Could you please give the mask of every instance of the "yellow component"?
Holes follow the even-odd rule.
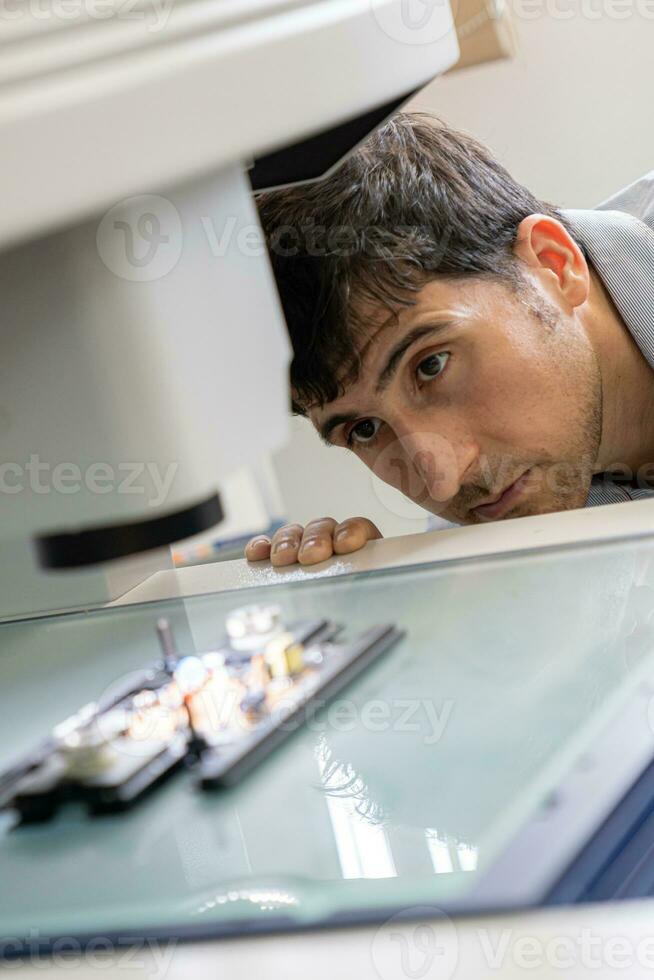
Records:
[[[300,673],[304,667],[304,648],[302,644],[295,642],[291,633],[285,632],[275,637],[266,645],[265,654],[265,660],[274,679],[292,676]]]

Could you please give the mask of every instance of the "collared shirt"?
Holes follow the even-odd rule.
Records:
[[[594,268],[604,284],[624,322],[645,358],[654,370],[654,170],[601,204],[594,210],[569,210],[564,212],[570,223],[578,241],[584,246]],[[631,483],[616,483],[608,475],[594,476],[586,505],[591,506],[654,497],[654,488]]]

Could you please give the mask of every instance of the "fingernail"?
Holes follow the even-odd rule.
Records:
[[[270,541],[265,537],[261,536],[253,539],[249,544],[253,547],[262,544],[266,544]]]
[[[335,536],[335,541],[339,541],[342,540],[347,537],[350,533],[348,529],[343,529],[339,531],[338,531],[336,535]]]
[[[318,539],[312,538],[302,543],[301,551],[304,551],[316,546],[318,543]]]
[[[287,550],[293,546],[293,542],[289,541],[281,541],[274,546],[273,551],[276,554],[282,551]]]

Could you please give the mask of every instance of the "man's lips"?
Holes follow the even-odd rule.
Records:
[[[485,519],[490,520],[500,519],[510,511],[518,502],[524,494],[527,486],[530,470],[527,470],[495,498],[486,503],[478,505],[472,509],[475,514]]]

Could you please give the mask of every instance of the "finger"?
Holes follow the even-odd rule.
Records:
[[[271,561],[274,566],[283,566],[296,563],[299,549],[302,538],[303,526],[298,524],[290,524],[284,526],[275,532],[272,539],[271,546]]]
[[[347,554],[361,549],[369,540],[378,539],[383,537],[376,525],[366,518],[349,518],[339,524],[334,533],[334,554]]]
[[[265,536],[259,536],[250,540],[245,547],[245,558],[249,561],[259,561],[268,559],[270,557],[271,545],[270,537]]]
[[[332,556],[333,552],[333,533],[338,523],[332,518],[323,518],[312,521],[305,527],[298,556],[299,562],[303,565],[310,565],[323,561]]]

